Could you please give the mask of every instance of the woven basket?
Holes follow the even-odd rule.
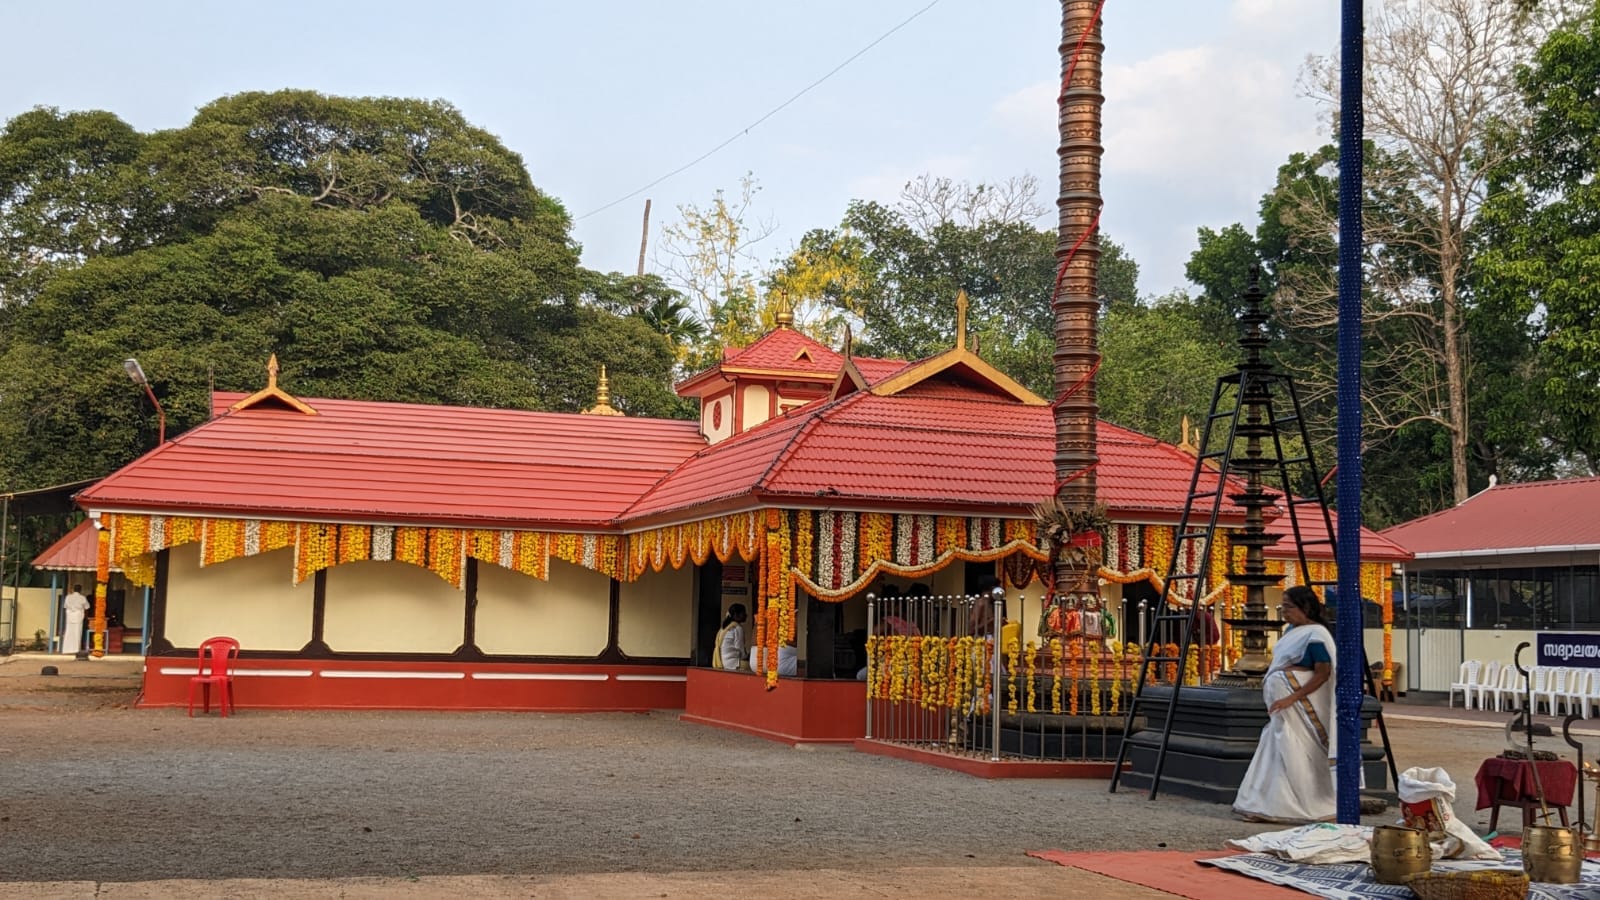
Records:
[[[1423,900],[1522,900],[1528,895],[1529,879],[1525,872],[1507,869],[1489,869],[1469,872],[1428,872],[1409,876],[1404,882]]]

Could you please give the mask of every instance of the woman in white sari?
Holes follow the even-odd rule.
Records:
[[[1333,820],[1336,814],[1335,767],[1336,748],[1334,684],[1335,642],[1325,623],[1322,603],[1310,587],[1298,586],[1286,590],[1280,612],[1288,627],[1275,644],[1272,662],[1262,686],[1270,717],[1234,802],[1234,812],[1248,821],[1295,823]]]

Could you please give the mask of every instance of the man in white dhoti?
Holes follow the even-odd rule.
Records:
[[[1234,812],[1248,821],[1302,823],[1336,818],[1335,765],[1336,750],[1334,681],[1332,677],[1336,659],[1334,638],[1326,626],[1323,604],[1310,587],[1298,586],[1286,590],[1280,612],[1288,627],[1275,644],[1272,661],[1262,687],[1270,718],[1234,802]]]
[[[65,612],[65,623],[62,633],[60,650],[64,654],[78,655],[83,647],[82,641],[86,614],[91,604],[81,591],[81,584],[73,584],[72,591],[63,599],[63,608]]]

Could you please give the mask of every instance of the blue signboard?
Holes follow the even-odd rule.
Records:
[[[1600,633],[1571,633],[1549,632],[1536,635],[1537,664],[1541,666],[1555,666],[1585,668],[1600,668]]]

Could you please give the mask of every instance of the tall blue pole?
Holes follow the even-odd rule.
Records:
[[[1344,824],[1360,823],[1360,715],[1364,659],[1362,624],[1363,604],[1360,591],[1361,418],[1360,389],[1361,385],[1363,140],[1363,5],[1361,0],[1342,0],[1339,154],[1338,333],[1337,372],[1337,563],[1338,573],[1336,698],[1337,744],[1337,822]]]

